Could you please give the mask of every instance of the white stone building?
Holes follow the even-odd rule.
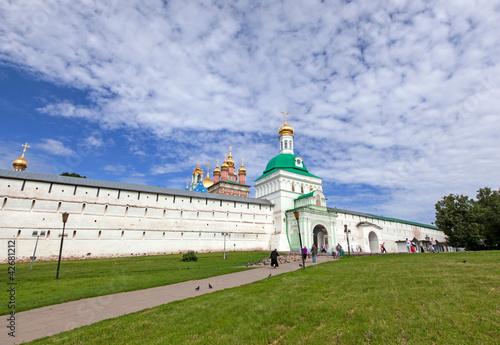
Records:
[[[62,213],[70,213],[65,228],[63,258],[73,258],[165,253],[193,250],[198,251],[222,251],[225,245],[228,250],[268,250],[276,248],[281,251],[298,251],[300,246],[327,245],[331,249],[339,242],[347,253],[349,244],[356,252],[359,247],[363,252],[378,253],[383,242],[388,252],[406,252],[406,239],[414,240],[419,250],[433,244],[438,251],[454,250],[446,246],[444,233],[435,226],[327,207],[321,178],[309,173],[302,158],[294,154],[294,129],[286,123],[279,129],[280,154],[270,160],[262,174],[256,181],[256,198],[242,197],[96,180],[0,169],[0,244],[4,248],[15,242],[17,260],[27,260],[32,254],[38,238],[33,234],[45,234],[38,239],[36,257],[52,259],[57,258],[63,229]],[[2,263],[8,259],[6,250],[0,256]],[[298,211],[299,221],[293,215]],[[345,233],[345,225],[349,233]]]
[[[19,260],[26,259],[32,255],[36,240],[32,232],[46,232],[38,241],[36,256],[40,258],[57,258],[63,228],[62,213],[70,213],[65,228],[65,236],[62,256],[78,258],[89,256],[94,257],[137,254],[167,253],[192,250],[199,251],[209,251],[222,250],[225,239],[228,250],[247,250],[268,248],[273,227],[273,205],[267,200],[188,191],[168,188],[146,186],[17,171],[0,170],[0,244],[6,249],[9,241],[16,240],[16,255]],[[1,260],[6,261],[7,250],[3,252]]]

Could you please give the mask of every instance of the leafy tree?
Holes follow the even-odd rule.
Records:
[[[475,202],[467,196],[449,194],[435,204],[436,214],[436,226],[446,234],[447,238],[447,243],[455,247],[464,247],[469,250],[475,249],[480,236],[480,228],[476,222],[474,207]]]
[[[491,249],[495,248],[495,244],[500,244],[500,191],[492,191],[489,187],[478,189],[476,196],[477,200],[472,199],[467,196],[450,194],[435,204],[436,214],[436,226],[444,232],[447,237],[447,242],[451,245],[457,247],[464,247],[469,250],[477,249],[479,239],[483,239],[487,245],[487,249]]]
[[[491,248],[500,243],[500,191],[492,191],[491,188],[486,187],[478,190],[477,197],[476,195],[478,211],[477,213],[478,221],[481,227],[481,233],[487,247]]]
[[[82,176],[78,174],[73,172],[74,173],[63,172],[63,173],[59,175],[62,176],[66,176],[73,177],[82,178],[86,178],[86,176]]]

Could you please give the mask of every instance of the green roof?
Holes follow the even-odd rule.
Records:
[[[291,154],[279,154],[279,155],[271,159],[268,163],[263,173],[260,177],[256,179],[256,181],[274,172],[279,170],[283,170],[299,174],[316,178],[320,178],[309,173],[306,167],[304,162],[302,160],[302,168],[295,165],[295,160],[298,156]]]
[[[348,214],[362,216],[367,218],[371,218],[388,221],[407,224],[412,225],[428,228],[437,230],[441,230],[439,228],[433,225],[426,224],[410,221],[403,220],[399,219],[380,216],[375,215],[361,212],[345,210],[334,208],[327,208],[330,212],[341,213],[346,213]]]
[[[297,200],[308,197],[312,196],[314,192],[311,192],[300,196],[295,200]]]

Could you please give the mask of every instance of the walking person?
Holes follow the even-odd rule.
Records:
[[[316,261],[318,250],[317,246],[314,244],[313,243],[311,250],[312,258],[312,262],[315,263],[316,263]]]
[[[278,258],[279,254],[277,251],[277,249],[273,250],[270,255],[271,261],[271,265],[273,268],[273,269],[278,267],[279,266],[278,262]]]
[[[385,242],[383,242],[381,246],[381,252],[383,253],[387,253],[385,246]]]
[[[302,255],[304,262],[306,261],[308,253],[307,248],[305,245],[302,249]]]
[[[411,243],[407,237],[406,239],[406,245],[408,253],[411,253]]]

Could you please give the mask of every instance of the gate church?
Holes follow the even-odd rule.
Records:
[[[385,243],[388,252],[405,252],[405,238],[412,239],[420,249],[434,244],[442,251],[453,250],[446,246],[444,233],[434,226],[327,207],[321,178],[309,172],[302,158],[294,153],[294,129],[285,122],[279,129],[279,154],[270,160],[261,176],[256,179],[256,198],[130,184],[25,172],[28,165],[25,158],[26,144],[22,157],[13,161],[14,170],[0,170],[0,242],[6,249],[9,241],[15,240],[18,260],[28,260],[37,241],[37,258],[57,259],[62,229],[61,213],[69,212],[63,256],[67,258],[103,257],[127,255],[168,253],[192,250],[199,251],[218,251],[226,247],[230,250],[268,250],[276,248],[281,251],[299,251],[299,225],[303,245],[311,248],[312,244],[334,247],[338,242],[347,250],[347,236],[353,249],[359,248],[364,252],[379,252],[380,244]],[[0,256],[0,261],[5,262],[7,258],[5,253]],[[299,215],[299,222],[293,217],[296,210]],[[344,233],[345,225],[351,233]]]

